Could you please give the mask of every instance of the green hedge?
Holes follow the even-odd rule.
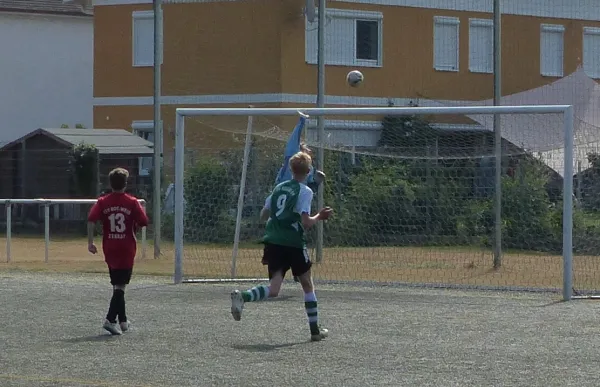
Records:
[[[324,190],[326,204],[334,208],[336,216],[325,225],[325,237],[327,246],[371,246],[432,245],[491,246],[493,242],[494,224],[493,187],[481,188],[481,165],[472,160],[437,161],[429,160],[406,160],[368,156],[358,156],[354,165],[348,153],[327,151],[324,169],[328,175]],[[502,223],[504,248],[559,253],[562,247],[562,203],[559,195],[550,195],[551,187],[556,187],[556,176],[538,160],[532,157],[522,157],[511,161],[512,171],[502,176]],[[230,163],[224,163],[222,157],[201,159],[186,173],[185,188],[185,236],[187,241],[228,244],[233,242],[239,178],[238,156],[233,155]],[[261,235],[263,226],[258,219],[258,211],[271,187],[281,159],[276,157],[268,158],[260,156],[250,167],[243,217],[242,241],[255,242]],[[574,223],[574,244],[576,252],[588,254],[600,254],[600,220],[600,216],[586,210],[576,209]]]
[[[201,158],[193,167],[187,170],[184,182],[184,197],[185,201],[184,220],[185,240],[193,242],[221,242],[233,237],[232,218],[228,215],[228,211],[234,202],[232,185],[233,181],[226,165],[215,158]]]
[[[378,165],[372,160],[363,158],[360,166],[355,168],[346,187],[341,187],[343,192],[336,192],[335,182],[328,181],[328,197],[341,215],[328,223],[328,230],[332,233],[328,242],[337,245],[363,245],[375,246],[383,244],[450,245],[490,245],[493,232],[493,199],[491,195],[481,197],[476,194],[477,165],[469,161],[458,161],[442,164],[430,160],[382,162]],[[561,245],[562,225],[560,217],[562,208],[551,202],[546,187],[551,176],[538,161],[533,159],[523,159],[518,162],[519,167],[513,176],[502,176],[502,190],[503,194],[502,217],[504,244],[508,248],[548,251],[558,251]]]

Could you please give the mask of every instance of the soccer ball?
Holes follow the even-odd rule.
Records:
[[[364,78],[363,74],[359,71],[357,70],[353,70],[348,73],[346,79],[348,84],[352,87],[356,87],[360,85],[363,82]]]

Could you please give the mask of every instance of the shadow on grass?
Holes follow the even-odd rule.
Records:
[[[270,298],[266,301],[269,302],[278,302],[287,301],[295,298],[294,296],[286,295],[282,295],[274,298]]]
[[[258,344],[240,345],[236,344],[232,345],[233,349],[246,351],[251,352],[269,352],[284,348],[288,348],[292,347],[312,343],[309,341],[302,341],[304,342],[299,342],[280,344]]]
[[[99,342],[103,342],[111,340],[113,340],[120,336],[115,336],[107,333],[107,334],[92,335],[88,336],[78,337],[59,340],[66,343],[76,344],[80,343]]]
[[[541,305],[539,305],[536,307],[542,308],[551,307],[557,305],[563,304],[567,302],[567,301],[561,299],[559,300],[552,301]]]
[[[159,284],[139,285],[130,285],[126,290],[127,292],[131,292],[149,290],[155,290],[160,289],[169,288],[169,290],[177,288],[177,289],[181,288],[177,285],[179,284],[167,283],[163,283]]]

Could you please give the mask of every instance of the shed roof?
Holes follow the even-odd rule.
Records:
[[[46,14],[53,14],[79,16],[91,16],[90,10],[72,2],[66,2],[62,0],[0,0],[0,11],[9,12],[41,13]]]
[[[56,129],[46,128],[40,128],[18,139],[3,146],[0,150],[9,148],[27,139],[39,134],[45,135],[54,139],[59,142],[69,146],[74,146],[83,143],[94,145],[98,150],[100,154],[118,154],[141,155],[149,155],[153,154],[153,143],[142,138],[124,129],[78,129],[60,128]]]

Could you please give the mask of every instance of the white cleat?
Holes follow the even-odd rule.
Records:
[[[232,301],[231,309],[231,313],[235,321],[239,321],[241,320],[241,316],[244,306],[244,300],[243,300],[241,292],[238,290],[234,290],[231,294],[231,303]]]
[[[126,322],[120,322],[119,324],[121,331],[121,332],[125,332],[129,330],[130,329],[130,325],[128,321],[124,321]]]
[[[319,332],[320,333],[311,335],[311,341],[320,341],[327,337],[328,337],[328,330],[324,328],[319,328]]]
[[[103,325],[103,329],[104,329],[109,332],[113,335],[121,335],[121,331],[119,330],[118,325],[115,321],[115,323],[112,323],[107,320],[106,319]]]

